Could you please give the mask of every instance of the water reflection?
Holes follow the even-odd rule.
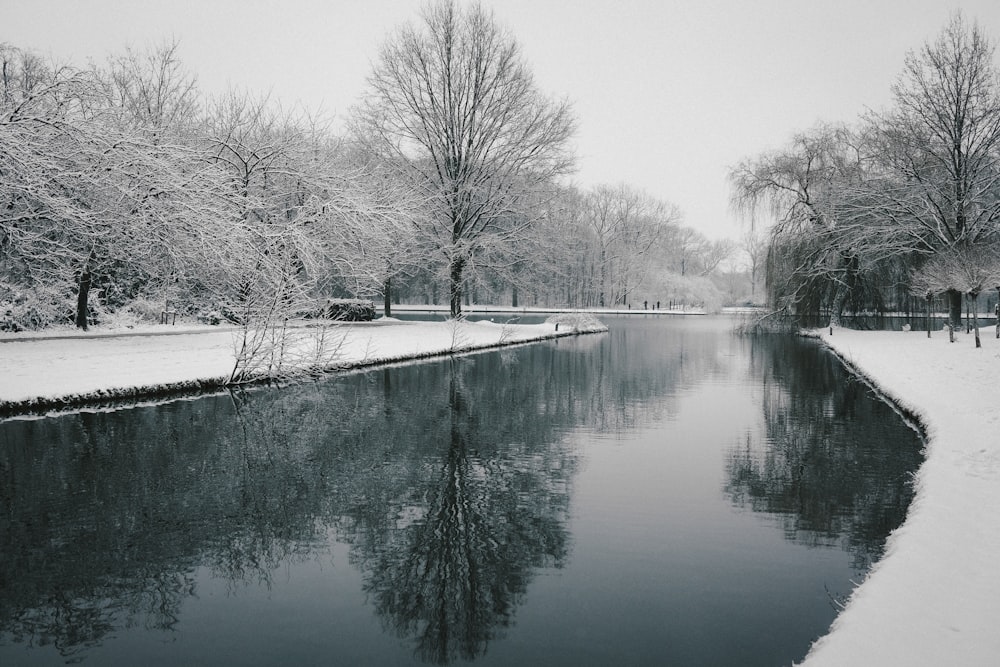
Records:
[[[921,442],[916,433],[901,427],[900,419],[887,404],[875,398],[863,384],[848,376],[834,357],[814,345],[786,338],[748,340],[751,356],[750,373],[759,380],[764,431],[747,432],[745,440],[733,448],[729,455],[727,491],[735,504],[776,517],[789,540],[813,546],[839,544],[853,555],[855,569],[865,570],[881,556],[887,534],[902,522],[914,492],[909,477],[921,461]]]
[[[576,458],[559,434],[582,413],[595,415],[593,373],[570,354],[556,360],[556,346],[539,346],[513,354],[494,354],[386,370],[277,391],[256,391],[121,412],[67,415],[56,419],[7,422],[0,427],[0,486],[5,510],[0,520],[0,641],[55,648],[68,657],[95,646],[117,629],[139,627],[168,632],[175,629],[184,599],[196,593],[194,569],[206,566],[236,587],[268,585],[279,565],[324,554],[331,533],[348,542],[376,611],[402,636],[413,637],[418,655],[433,662],[476,657],[511,619],[535,567],[561,565],[568,549],[565,519]],[[543,385],[536,380],[541,368],[550,370]]]
[[[425,386],[424,399],[444,407],[429,426],[435,453],[425,457],[401,497],[365,509],[344,532],[354,546],[353,555],[365,573],[365,588],[378,612],[401,637],[415,637],[416,653],[422,660],[444,664],[458,657],[470,660],[484,653],[489,642],[510,622],[535,568],[543,566],[560,567],[567,552],[566,515],[569,499],[569,482],[576,462],[564,447],[543,445],[553,439],[546,422],[525,418],[536,402],[530,394],[495,402],[496,397],[514,389],[491,375],[469,384],[466,375],[479,371],[476,362],[468,359],[451,363],[445,386]]]
[[[378,620],[404,647],[384,662],[482,660],[511,627],[539,570],[557,571],[574,561],[570,511],[581,460],[580,434],[627,443],[642,429],[668,429],[692,391],[714,376],[730,377],[745,360],[762,408],[760,432],[752,430],[728,456],[727,492],[733,503],[779,517],[790,539],[817,544],[845,542],[861,565],[873,559],[910,500],[904,471],[915,469],[916,447],[880,447],[898,421],[857,386],[845,381],[832,359],[798,343],[775,340],[734,343],[726,336],[685,323],[626,320],[603,335],[345,376],[321,383],[180,401],[161,406],[0,424],[0,646],[56,649],[64,659],[83,660],[129,630],[136,663],[155,654],[167,663],[180,661],[163,643],[184,633],[192,601],[205,594],[206,570],[236,597],[248,589],[281,590],[295,564],[328,563],[345,550],[367,604],[351,613]],[[646,519],[667,508],[625,506],[626,516],[606,515],[619,525]],[[319,637],[329,632],[328,619],[304,617],[301,633]],[[329,646],[307,646],[293,663],[329,659]],[[281,611],[264,607],[253,609],[260,626],[279,625]],[[729,511],[713,476],[709,495]],[[314,576],[345,577],[340,564]],[[218,631],[235,635],[228,621],[222,618]],[[397,648],[380,634],[371,642]],[[605,603],[597,591],[590,605]]]

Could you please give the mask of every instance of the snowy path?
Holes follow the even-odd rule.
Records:
[[[218,383],[233,370],[235,329],[218,330],[202,328],[199,333],[181,333],[163,336],[164,328],[112,337],[99,333],[74,337],[28,336],[12,340],[11,335],[0,339],[0,355],[0,405],[40,400],[47,401],[96,399],[140,388],[149,391],[161,386],[178,386],[197,382]],[[337,346],[336,366],[345,367],[493,347],[503,344],[539,340],[567,334],[566,327],[557,332],[554,324],[504,325],[488,322],[465,322],[459,325],[446,322],[379,322],[339,325],[331,330],[332,345]]]
[[[855,593],[845,611],[836,619],[831,633],[817,642],[803,664],[809,667],[857,665],[897,666],[1000,665],[1000,417],[1000,345],[991,328],[983,331],[983,349],[975,349],[972,336],[963,334],[951,345],[945,333],[937,330],[929,340],[923,332],[861,332],[838,329],[820,332],[823,341],[898,403],[919,417],[929,433],[926,460],[917,474],[917,494],[904,524],[890,536],[885,556]]]

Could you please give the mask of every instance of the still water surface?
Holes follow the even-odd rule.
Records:
[[[321,383],[220,395],[156,406],[0,423],[0,665],[346,664],[788,665],[828,628],[841,601],[881,552],[887,533],[901,522],[911,497],[909,477],[919,463],[920,441],[891,410],[843,373],[833,358],[808,340],[733,338],[726,323],[712,318],[611,317],[609,333],[332,378]]]

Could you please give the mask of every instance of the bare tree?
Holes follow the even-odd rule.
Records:
[[[396,279],[410,275],[427,263],[427,258],[432,252],[425,234],[427,209],[425,197],[396,169],[355,145],[345,152],[330,157],[333,162],[318,168],[328,174],[328,186],[324,189],[323,212],[316,232],[321,236],[326,257],[347,291],[356,297],[381,292],[385,317],[391,316],[393,284]]]
[[[502,253],[490,266],[511,289],[512,305],[518,307],[520,293],[529,291],[549,303],[575,307],[595,304],[593,238],[586,224],[586,196],[576,187],[568,186],[560,189],[557,198],[545,202],[541,218],[528,229],[515,246],[515,252],[507,259]]]
[[[658,260],[665,252],[665,245],[678,226],[681,219],[681,212],[672,204],[654,199],[644,192],[623,186],[616,208],[616,215],[621,222],[618,236],[619,248],[617,253],[616,286],[613,299],[618,303],[626,303],[647,280]]]
[[[375,152],[396,157],[395,163],[406,165],[411,179],[433,199],[434,209],[428,231],[449,265],[451,314],[460,315],[463,275],[468,262],[488,237],[512,238],[519,232],[501,224],[531,192],[550,187],[553,178],[569,171],[572,162],[567,144],[574,127],[569,104],[551,101],[540,93],[513,37],[495,21],[492,13],[477,4],[461,8],[454,0],[440,0],[424,7],[420,26],[405,25],[386,42],[369,80],[369,89],[358,112],[359,136],[370,141]]]
[[[123,53],[110,58],[106,68],[97,70],[98,76],[104,83],[109,106],[120,110],[123,121],[151,135],[154,144],[166,133],[176,135],[182,127],[194,125],[199,111],[199,96],[196,76],[184,67],[179,57],[179,42],[173,40],[144,51],[138,51],[130,47]]]
[[[88,118],[98,87],[90,74],[68,66],[49,65],[29,52],[2,45],[0,49],[0,183],[0,266],[6,274],[34,289],[57,288],[78,282],[79,290],[77,324],[86,329],[87,298],[91,282],[91,268],[98,246],[115,245],[124,230],[110,222],[101,212],[108,204],[105,153],[108,143],[98,127]]]
[[[626,303],[629,296],[646,280],[657,260],[663,256],[666,244],[677,235],[681,214],[675,205],[652,198],[644,192],[623,184],[594,186],[586,195],[582,218],[592,242],[593,262],[598,271],[593,280],[597,295],[597,305],[602,306]]]
[[[891,236],[902,250],[925,254],[948,252],[952,247],[978,244],[996,238],[1000,232],[1000,174],[996,155],[1000,146],[1000,74],[994,60],[994,46],[976,23],[969,25],[957,11],[938,37],[907,56],[902,74],[892,89],[896,104],[890,112],[869,118],[880,178],[871,184],[872,196],[866,203],[871,217],[884,223],[873,228],[882,239]],[[961,290],[954,288],[948,290],[950,318],[954,327],[961,318]]]
[[[751,286],[751,301],[756,303],[756,290],[762,271],[767,251],[767,240],[765,234],[753,226],[749,226],[743,233],[741,247],[745,254]]]
[[[862,179],[863,167],[856,139],[847,127],[821,124],[809,132],[796,134],[787,148],[745,160],[730,171],[731,206],[751,219],[751,229],[756,229],[756,217],[763,211],[774,217],[770,232],[769,289],[775,306],[794,305],[817,310],[820,303],[829,299],[832,324],[838,323],[847,301],[859,280],[863,263],[855,244],[845,237],[842,227],[842,211],[845,194]]]
[[[922,295],[928,298],[935,293],[950,293],[955,292],[966,295],[973,307],[981,293],[987,290],[1000,287],[1000,249],[995,246],[962,244],[952,247],[935,255],[920,269],[913,274],[911,288],[914,294]],[[980,349],[981,345],[978,321],[978,313],[974,312],[971,317],[975,332],[975,346]],[[949,317],[949,326],[952,333],[957,327]]]

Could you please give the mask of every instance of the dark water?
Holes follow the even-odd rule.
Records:
[[[0,423],[0,664],[178,665],[382,665],[468,663],[487,665],[785,665],[804,656],[811,641],[827,631],[839,601],[879,555],[887,532],[901,522],[910,498],[909,475],[919,463],[919,440],[890,409],[844,375],[831,357],[806,340],[734,338],[716,320],[626,317],[612,320],[610,333],[335,378],[322,383],[173,402],[162,406]]]

